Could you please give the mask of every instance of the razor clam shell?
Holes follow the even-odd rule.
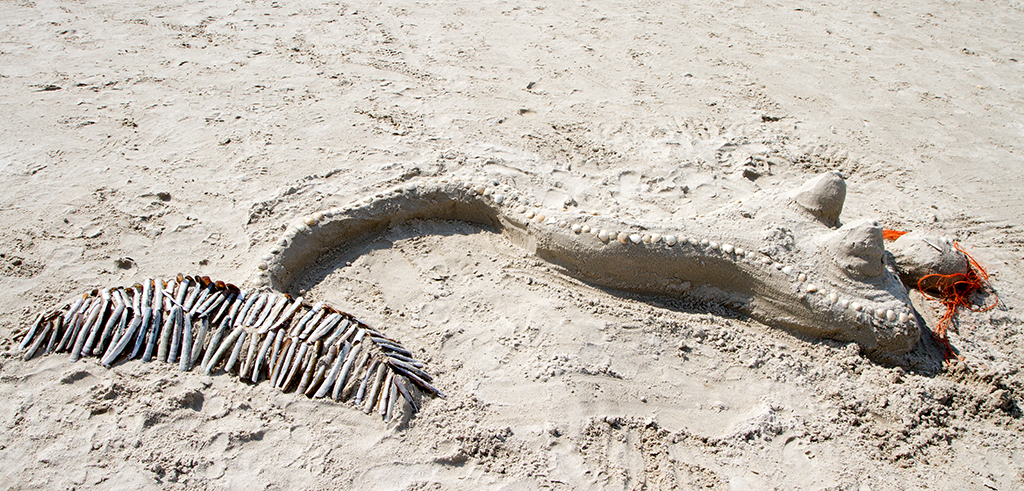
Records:
[[[380,394],[380,389],[384,379],[388,372],[386,364],[380,362],[376,371],[373,377],[373,381],[370,391],[365,398],[363,411],[367,414],[374,410],[378,402],[378,397]]]
[[[18,351],[24,351],[37,333],[37,331],[42,323],[45,315],[41,313],[37,316],[35,321],[23,340],[19,345]]]

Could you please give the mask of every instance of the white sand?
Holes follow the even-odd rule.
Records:
[[[766,489],[1018,489],[1024,487],[1024,440],[1021,413],[1024,355],[1020,316],[1024,163],[1024,7],[1015,2],[849,2],[763,5],[759,2],[526,3],[484,2],[302,4],[289,1],[236,2],[0,2],[0,343],[0,486],[15,489],[295,489],[665,488]],[[448,400],[430,400],[408,428],[394,429],[352,408],[155,364],[130,362],[105,370],[92,358],[72,364],[62,354],[24,362],[13,353],[31,315],[92,289],[187,272],[242,283],[290,219],[342,204],[417,175],[438,176],[476,167],[535,176],[523,185],[553,208],[570,199],[623,219],[668,220],[698,215],[762,188],[793,185],[828,168],[841,170],[850,185],[843,220],[874,216],[891,228],[955,236],[988,267],[1005,308],[963,316],[954,342],[970,367],[937,373],[881,366],[859,355],[856,346],[805,340],[744,319],[718,306],[616,294],[565,278],[491,232],[459,223],[413,222],[334,259],[338,269],[307,285],[309,295],[332,302],[402,341],[429,364]],[[764,174],[753,182],[742,175],[746,166]]]

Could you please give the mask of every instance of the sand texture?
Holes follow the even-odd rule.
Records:
[[[0,2],[0,347],[0,489],[661,489],[783,490],[1024,489],[1024,342],[1022,330],[1024,215],[1024,5],[1010,1],[773,3],[749,2],[224,2]],[[107,369],[91,356],[72,363],[64,353],[23,360],[17,346],[38,312],[62,306],[87,292],[186,272],[251,287],[266,283],[260,274],[305,217],[357,204],[395,187],[468,179],[513,188],[537,210],[589,214],[593,223],[652,224],[726,235],[757,254],[802,256],[812,277],[827,257],[810,251],[784,209],[743,207],[834,170],[847,185],[841,224],[869,223],[957,240],[989,270],[1001,304],[988,312],[963,314],[950,340],[965,361],[948,368],[927,330],[910,353],[880,359],[849,338],[820,339],[730,298],[691,292],[667,262],[663,279],[645,256],[622,256],[638,263],[601,263],[597,245],[545,235],[458,213],[390,223],[342,246],[319,249],[275,288],[341,308],[409,348],[448,398],[424,398],[418,415],[386,423],[350,406],[163,363],[120,362]],[[908,298],[932,327],[942,310],[912,290]],[[606,282],[646,268],[643,284]],[[722,210],[768,218],[751,228]],[[732,270],[723,267],[721,276],[704,276],[712,286],[730,285]]]

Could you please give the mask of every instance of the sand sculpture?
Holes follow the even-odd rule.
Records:
[[[282,390],[350,402],[387,420],[417,411],[422,394],[440,396],[423,364],[398,342],[345,313],[319,303],[311,305],[289,295],[294,280],[324,256],[405,222],[418,219],[459,220],[491,227],[566,274],[603,287],[650,295],[687,296],[727,305],[763,323],[806,336],[858,343],[867,357],[888,363],[911,350],[920,338],[920,327],[903,285],[886,261],[881,226],[870,220],[840,223],[847,185],[838,172],[828,172],[787,193],[765,190],[699,218],[675,223],[629,224],[577,210],[542,210],[508,184],[495,180],[446,180],[408,183],[347,206],[302,217],[272,246],[247,290],[203,277],[148,280],[141,285],[93,292],[65,307],[39,315],[19,346],[27,359],[50,352],[69,352],[72,362],[85,355],[99,356],[104,366],[135,358],[175,363],[182,371],[197,366],[207,373],[223,370],[255,383],[265,379]]]
[[[867,219],[845,224],[839,222],[847,187],[840,173],[828,172],[789,192],[763,191],[697,219],[665,224],[629,224],[577,210],[546,210],[532,204],[511,186],[495,180],[483,181],[462,180],[404,184],[346,207],[305,216],[287,231],[261,263],[257,283],[270,289],[287,292],[295,277],[329,252],[409,220],[431,218],[472,222],[501,231],[515,243],[554,265],[566,274],[603,287],[652,295],[689,296],[730,306],[766,324],[810,336],[858,343],[869,357],[884,362],[913,349],[921,333],[903,284],[884,262],[882,230],[878,223]]]

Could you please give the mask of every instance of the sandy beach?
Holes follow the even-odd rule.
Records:
[[[0,9],[0,291],[0,489],[454,489],[1024,490],[1024,318],[1024,266],[1024,4],[1012,1],[834,2],[467,2],[125,1],[65,2],[5,0]],[[841,220],[876,219],[887,229],[924,232],[958,241],[990,274],[996,309],[962,313],[949,340],[964,360],[943,367],[941,352],[927,330],[906,364],[873,361],[854,343],[817,339],[767,325],[715,302],[620,292],[567,275],[496,229],[455,220],[411,220],[323,257],[286,292],[337,306],[403,343],[425,366],[447,398],[428,398],[409,423],[387,423],[347,405],[160,363],[124,362],[105,369],[94,357],[72,362],[62,353],[24,361],[17,347],[37,313],[64,305],[93,290],[194,273],[245,286],[291,223],[410,182],[501,178],[542,208],[580,210],[626,222],[671,224],[700,219],[757,193],[792,189],[827,171],[839,171],[848,187]],[[939,303],[918,299],[914,303],[931,328],[943,312]]]

